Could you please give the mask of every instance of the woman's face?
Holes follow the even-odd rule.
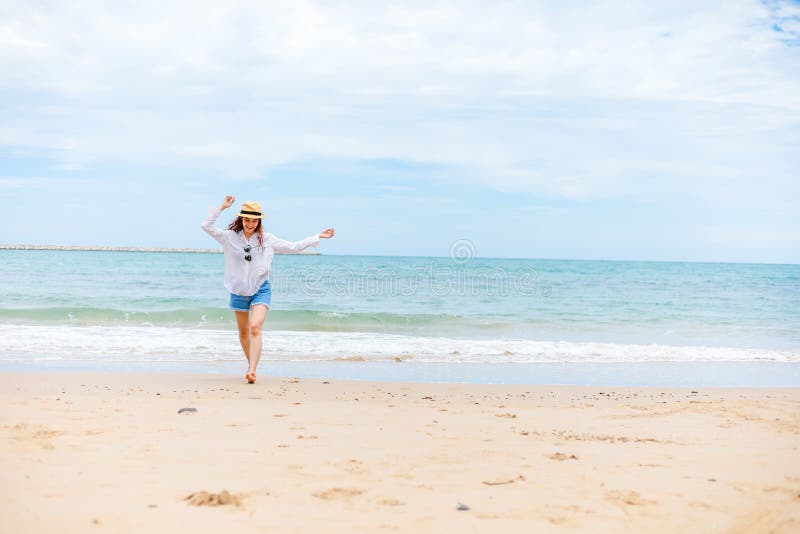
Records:
[[[259,219],[249,218],[243,217],[242,220],[244,229],[247,233],[251,233],[255,231],[258,225]]]

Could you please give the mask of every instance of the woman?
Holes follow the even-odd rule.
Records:
[[[320,238],[330,238],[334,236],[334,228],[329,228],[315,235],[296,242],[285,241],[263,231],[262,223],[263,215],[258,202],[244,202],[236,218],[225,231],[213,226],[220,213],[231,206],[236,198],[232,196],[227,196],[218,209],[213,210],[202,228],[223,246],[225,261],[225,272],[224,285],[230,293],[230,306],[234,311],[238,327],[240,344],[248,361],[247,382],[253,384],[256,380],[256,370],[262,351],[262,326],[271,301],[271,290],[268,278],[274,253],[294,253],[319,244]]]

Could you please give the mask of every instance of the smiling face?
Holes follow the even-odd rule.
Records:
[[[260,219],[242,217],[242,221],[244,230],[248,235],[254,232],[258,226]]]

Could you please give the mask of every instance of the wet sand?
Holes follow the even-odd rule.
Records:
[[[624,388],[470,385],[374,382],[260,377],[257,384],[249,386],[239,376],[166,373],[0,372],[0,476],[7,495],[0,505],[3,532],[165,531],[250,532],[258,530],[338,532],[411,531],[538,532],[800,532],[800,389]]]

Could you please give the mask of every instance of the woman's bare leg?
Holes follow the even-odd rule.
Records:
[[[249,311],[234,311],[237,323],[240,344],[249,363],[250,340],[249,335]]]
[[[249,321],[249,337],[250,341],[249,354],[249,365],[248,374],[255,374],[256,368],[260,360],[262,349],[262,329],[264,320],[268,310],[267,306],[262,304],[258,304],[251,307]]]

